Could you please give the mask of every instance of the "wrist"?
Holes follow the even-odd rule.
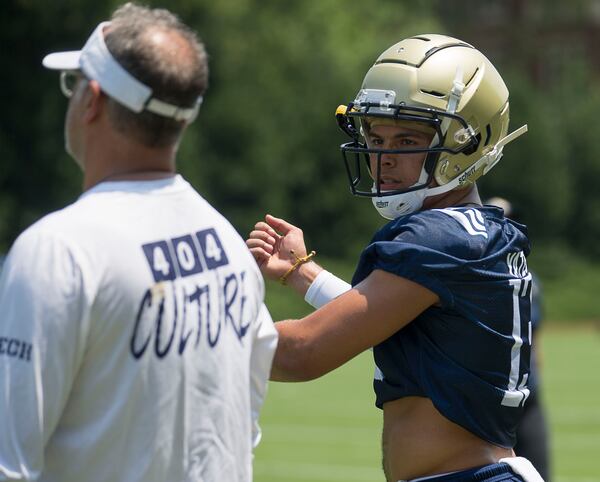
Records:
[[[323,271],[323,268],[313,261],[310,261],[301,265],[287,277],[287,284],[302,296],[304,296],[309,287],[320,273]]]

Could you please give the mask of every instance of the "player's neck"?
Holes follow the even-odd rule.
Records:
[[[424,205],[424,209],[436,209],[452,207],[464,205],[474,205],[479,206],[482,204],[476,184],[467,188],[458,190],[456,189],[443,194],[426,199]]]

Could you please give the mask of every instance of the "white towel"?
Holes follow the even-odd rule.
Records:
[[[519,475],[523,478],[525,482],[544,482],[543,478],[540,475],[531,462],[527,459],[523,457],[511,457],[505,458],[499,460],[500,463],[505,463],[509,465],[515,473]]]

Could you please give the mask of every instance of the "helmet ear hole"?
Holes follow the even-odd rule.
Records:
[[[427,174],[431,175],[433,171],[440,156],[440,153],[435,152],[431,152],[427,154],[424,164],[422,165],[427,173]]]
[[[475,137],[475,142],[460,152],[465,155],[470,155],[477,151],[478,148],[481,142],[481,135],[479,132]]]

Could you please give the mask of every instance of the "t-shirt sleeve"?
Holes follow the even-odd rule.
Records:
[[[0,277],[0,480],[37,480],[44,466],[44,448],[57,425],[82,357],[85,334],[85,315],[88,305],[81,268],[73,251],[59,237],[31,228],[18,238],[8,256]]]
[[[270,375],[271,367],[277,343],[278,337],[273,321],[265,305],[261,305],[255,326],[253,344],[250,365],[250,375],[252,426],[252,438],[253,448],[259,444],[261,437],[261,431],[258,422],[259,414],[265,398],[268,380]]]

